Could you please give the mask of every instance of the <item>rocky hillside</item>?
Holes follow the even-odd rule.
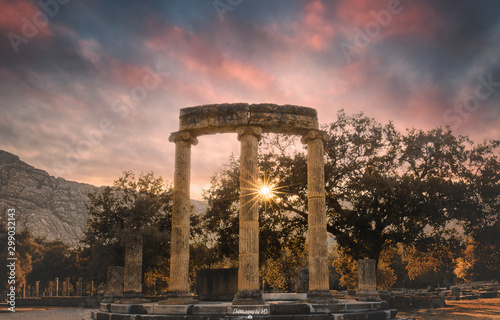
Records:
[[[5,151],[0,150],[0,217],[5,218],[8,208],[14,208],[16,212],[16,225],[18,230],[27,229],[35,236],[44,237],[49,241],[60,239],[69,245],[77,245],[82,236],[87,217],[87,211],[85,205],[88,200],[87,194],[98,188],[93,185],[75,182],[51,176],[46,172],[36,168],[20,160],[18,156]],[[196,213],[204,212],[206,205],[203,201],[191,200]]]
[[[4,218],[8,208],[16,209],[16,225],[19,230],[26,228],[35,236],[45,237],[49,241],[59,239],[71,245],[76,245],[82,236],[82,231],[87,218],[87,213],[85,205],[87,200],[87,194],[96,187],[90,185],[53,177],[43,170],[37,169],[20,160],[16,155],[0,150],[0,215]]]

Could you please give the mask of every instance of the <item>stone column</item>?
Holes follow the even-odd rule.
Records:
[[[76,291],[75,295],[78,296],[83,296],[83,282],[82,277],[79,277],[76,284]]]
[[[107,289],[106,296],[121,297],[123,294],[124,281],[123,280],[123,267],[119,266],[109,266],[107,272]]]
[[[131,235],[126,243],[125,254],[124,277],[124,295],[136,296],[142,294],[142,273],[143,239],[142,235]]]
[[[190,196],[191,145],[196,145],[198,141],[190,132],[174,132],[169,139],[171,142],[175,142],[175,166],[172,217],[171,246],[170,265],[170,274],[169,291],[167,295],[167,300],[160,301],[160,304],[190,304],[198,302],[190,291],[189,280],[189,251],[190,229],[190,215],[191,211]]]
[[[239,259],[238,282],[238,291],[232,304],[263,304],[262,294],[260,290],[259,275],[259,209],[258,199],[255,194],[255,187],[258,180],[258,143],[262,129],[259,127],[245,127],[237,129],[238,138],[241,143],[240,164],[240,194],[239,233]]]
[[[327,257],[328,256],[327,239],[327,232],[325,194],[324,161],[324,142],[327,138],[326,133],[318,130],[310,130],[307,135],[302,138],[302,143],[307,144],[308,189],[308,243],[309,265],[309,291],[307,295],[308,301],[316,303],[328,303],[335,302],[333,296],[329,290],[329,273]]]
[[[376,261],[373,259],[358,259],[358,289],[356,293],[356,299],[362,301],[381,301],[381,300],[376,289]]]
[[[48,283],[49,289],[48,288],[49,293],[49,297],[52,297],[53,296],[54,286],[54,281],[49,281],[49,285]]]
[[[57,276],[55,279],[55,296],[59,296],[59,279]]]
[[[36,281],[35,284],[35,298],[40,298],[40,290],[39,292],[40,286],[40,281]]]
[[[62,284],[62,295],[63,297],[68,296],[69,296],[69,278],[67,278],[69,277],[65,278]]]

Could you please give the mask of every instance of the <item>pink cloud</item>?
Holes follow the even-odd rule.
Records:
[[[136,86],[142,85],[143,79],[146,76],[147,72],[144,67],[132,64],[128,64],[122,61],[112,58],[107,57],[106,66],[107,64],[105,76],[109,78],[115,83],[121,85],[130,90]]]
[[[414,92],[410,99],[408,104],[404,109],[406,112],[406,118],[414,120],[417,119],[423,119],[422,123],[425,123],[432,127],[439,126],[446,126],[442,119],[443,119],[443,110],[449,102],[444,96],[439,86],[435,85],[430,85],[426,86],[422,86]]]
[[[282,25],[274,23],[261,29],[272,39],[274,39],[277,43],[281,43],[288,48],[293,48],[293,50],[302,49],[315,52],[322,52],[326,50],[336,34],[334,20],[321,1],[317,0],[316,1],[308,2],[299,18],[296,22],[286,25]],[[285,52],[286,56],[290,56],[290,52]]]
[[[207,75],[214,78],[221,79],[225,81],[235,81],[235,80],[244,85],[257,90],[265,90],[271,86],[275,80],[273,76],[265,72],[254,65],[233,59],[225,59],[216,64],[206,63],[206,61],[196,59],[199,57],[185,56],[180,56],[179,59],[191,72],[200,73]]]
[[[379,63],[379,61],[373,58],[371,59],[363,59],[346,65],[340,69],[336,69],[331,73],[333,74],[332,78],[334,82],[334,85],[332,89],[335,92],[339,94],[348,94],[353,90],[359,88],[372,82],[371,75],[375,71],[376,67]]]
[[[39,16],[46,17],[48,16],[38,8],[34,2],[32,2],[21,0],[12,1],[4,0],[0,0],[0,6],[2,9],[0,12],[0,29],[5,29],[21,36],[23,35],[23,28],[28,28],[24,25],[32,25],[39,31],[35,34],[47,37],[53,36],[52,32],[48,26],[48,23],[38,23]],[[30,33],[35,32],[30,29]]]
[[[188,32],[176,26],[170,26],[166,28],[161,28],[162,32],[154,35],[153,37],[146,41],[146,45],[152,49],[168,55],[172,58],[177,60],[190,74],[197,75],[218,81],[234,84],[235,82],[249,88],[257,90],[265,90],[273,85],[275,80],[274,76],[255,65],[229,56],[221,51],[217,46],[208,43],[198,36]]]
[[[305,41],[306,44],[312,49],[316,51],[322,51],[326,49],[328,43],[334,35],[334,27],[331,20],[327,15],[325,7],[321,1],[317,0],[307,4],[305,8],[305,13],[298,25],[296,25],[297,29],[302,31],[298,38]]]
[[[83,39],[85,40],[80,40],[79,43],[81,53],[86,59],[90,61],[94,64],[99,64],[101,60],[99,53],[99,49],[100,45],[99,44],[96,40],[92,39]]]
[[[341,0],[336,7],[336,12],[343,25],[351,25],[351,27],[342,27],[347,32],[351,32],[351,28],[358,27],[364,31],[368,26],[377,24],[380,28],[380,30],[375,38],[380,39],[394,35],[400,35],[417,34],[430,39],[435,33],[437,29],[441,26],[440,19],[434,9],[422,2],[414,1],[413,2],[396,0],[377,1],[363,0]]]

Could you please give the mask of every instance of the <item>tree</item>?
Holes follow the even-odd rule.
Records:
[[[89,202],[88,206],[89,216],[82,242],[85,246],[85,251],[89,258],[89,271],[93,278],[104,282],[105,272],[101,271],[112,265],[124,265],[124,245],[131,234],[143,236],[143,270],[155,270],[169,258],[170,248],[171,215],[172,207],[172,188],[170,184],[165,183],[161,177],[156,178],[153,173],[141,174],[137,180],[132,172],[127,171],[114,183],[114,187],[107,187],[89,194]]]
[[[271,259],[267,259],[260,270],[260,276],[265,282],[267,286],[285,291],[286,292],[292,292],[295,287],[295,271],[301,268],[307,267],[307,249],[305,243],[302,239],[298,239],[298,241],[291,241],[286,248],[281,251],[279,257]]]
[[[203,194],[208,206],[206,212],[199,218],[200,224],[195,229],[197,233],[206,232],[211,242],[211,247],[215,249],[219,258],[228,258],[236,260],[238,255],[239,201],[239,163],[233,156],[228,164],[212,177],[212,186]],[[259,208],[260,230],[259,246],[260,262],[263,263],[269,259],[277,258],[284,254],[284,250],[297,240],[305,241],[306,226],[304,220],[308,216],[302,211],[291,207],[296,213],[288,211],[289,204],[285,203],[285,198],[281,196],[278,200],[262,198]],[[260,179],[261,183],[276,184],[275,188],[282,196],[289,191],[281,186],[290,181],[289,176],[280,171],[288,169],[269,155],[264,155],[259,157]],[[280,176],[287,177],[286,181],[281,179]]]
[[[74,249],[60,240],[48,242],[43,239],[37,238],[36,241],[38,248],[36,252],[33,256],[33,268],[28,278],[30,282],[40,281],[41,287],[47,287],[49,281],[51,281],[58,277],[62,279],[69,277],[74,279],[75,281],[79,276],[84,277],[84,269],[79,265],[80,253],[78,249]]]
[[[0,273],[3,279],[1,284],[0,290],[4,290],[9,287],[7,279],[11,280],[9,277],[11,269],[7,265],[9,264],[7,258],[10,257],[14,257],[18,259],[14,261],[15,265],[15,280],[15,284],[11,283],[16,287],[16,291],[20,292],[23,286],[27,284],[27,278],[33,268],[33,257],[36,253],[38,249],[38,246],[31,234],[28,230],[16,230],[15,234],[11,231],[9,234],[9,227],[14,227],[15,225],[6,223],[1,217],[0,220],[0,257],[5,261],[0,268]],[[14,256],[10,256],[10,252],[14,252]],[[8,250],[8,247],[14,250]]]
[[[456,239],[458,234],[449,228],[453,224],[463,226],[466,233],[479,239],[483,229],[493,227],[498,220],[499,198],[499,141],[491,141],[475,146],[467,137],[454,135],[450,130],[438,128],[427,131],[414,129],[401,133],[390,123],[383,125],[361,113],[349,116],[340,110],[337,121],[323,127],[330,137],[325,143],[325,179],[328,232],[334,235],[343,253],[355,260],[363,258],[372,258],[379,261],[383,251],[396,249],[398,245],[412,246],[421,251],[432,250],[438,244]],[[307,163],[304,153],[299,151],[289,152],[291,143],[289,138],[285,139],[278,135],[261,143],[261,147],[273,145],[258,156],[262,179],[271,179],[280,193],[271,206],[273,214],[267,218],[266,209],[261,207],[261,262],[265,262],[267,258],[277,258],[268,247],[277,252],[286,247],[286,239],[273,231],[279,231],[291,236],[305,237],[307,230]],[[235,257],[237,252],[238,180],[238,165],[234,157],[212,180],[212,184],[205,195],[209,205],[204,220],[213,232],[215,244],[222,256]],[[488,237],[483,240],[493,244],[497,238]],[[264,233],[266,227],[270,232],[268,236]]]
[[[456,261],[456,265],[455,274],[460,278],[468,282],[496,279],[500,279],[500,229],[497,223],[496,228],[488,228],[484,230],[484,233],[476,234],[475,237],[469,237],[467,243],[466,247]]]
[[[457,238],[452,238],[448,239],[442,239],[433,244],[430,250],[424,251],[419,250],[416,246],[408,245],[404,248],[403,260],[406,265],[408,280],[406,284],[415,287],[426,287],[430,285],[445,285],[452,282],[455,277],[454,269],[455,269],[457,260],[462,253],[463,247],[461,239]]]
[[[384,126],[361,114],[350,117],[341,112],[337,121],[327,128],[331,139],[326,143],[327,163],[327,202],[328,212],[331,219],[328,228],[342,247],[355,259],[368,258],[378,259],[383,250],[399,243],[416,245],[424,248],[443,236],[446,229],[446,223],[454,218],[463,207],[456,205],[461,202],[459,195],[464,186],[460,176],[464,160],[465,137],[456,137],[450,132],[438,128],[426,132],[414,129],[407,131],[406,135],[397,132],[391,123]]]

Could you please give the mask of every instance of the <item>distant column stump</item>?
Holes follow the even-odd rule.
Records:
[[[373,259],[358,259],[358,290],[356,293],[356,300],[363,301],[381,301],[378,293],[376,289],[376,261]]]

